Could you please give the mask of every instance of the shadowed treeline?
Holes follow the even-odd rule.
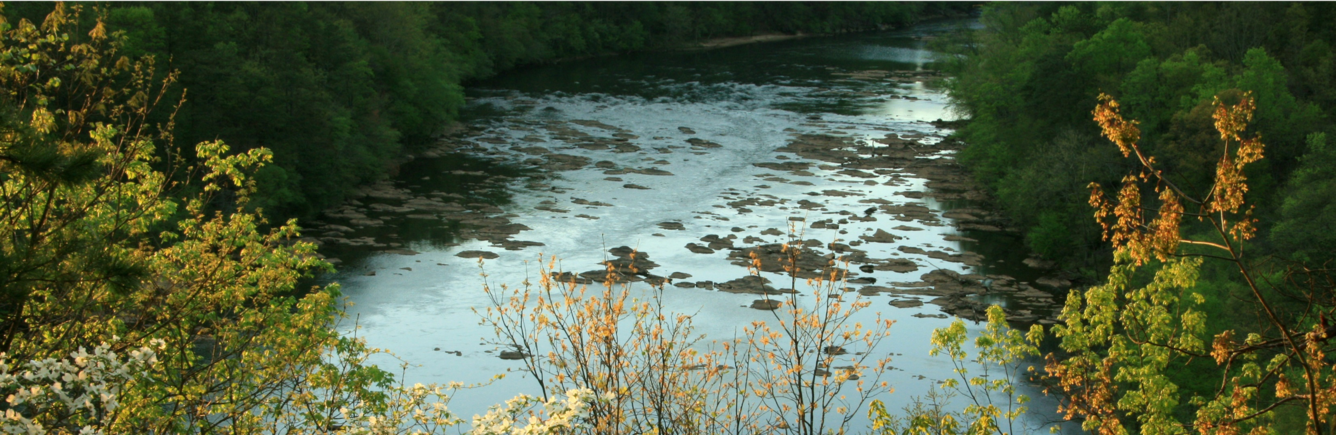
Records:
[[[1319,263],[1333,258],[1336,238],[1330,230],[1335,215],[1312,201],[1318,191],[1330,196],[1334,176],[1318,162],[1331,160],[1318,135],[1332,131],[1331,116],[1336,109],[1336,57],[1330,44],[1336,40],[1336,7],[1325,3],[1146,3],[1005,3],[985,7],[980,31],[962,34],[952,50],[958,53],[950,93],[958,108],[972,120],[959,133],[970,146],[960,157],[995,192],[1000,205],[1027,234],[1029,248],[1091,278],[1100,278],[1111,257],[1086,204],[1088,181],[1112,185],[1132,166],[1102,142],[1089,114],[1101,92],[1119,99],[1130,118],[1138,119],[1146,151],[1165,162],[1163,169],[1182,187],[1198,196],[1210,188],[1214,169],[1223,152],[1212,119],[1214,97],[1233,104],[1245,92],[1253,92],[1257,100],[1256,120],[1249,129],[1261,133],[1268,146],[1266,160],[1250,169],[1252,195],[1258,202],[1257,216],[1267,223],[1255,248]]]

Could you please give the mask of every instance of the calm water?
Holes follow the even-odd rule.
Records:
[[[404,195],[494,206],[480,212],[528,227],[510,239],[543,244],[509,251],[469,237],[468,215],[417,214],[375,204],[406,205],[407,199],[366,197],[349,207],[384,224],[360,228],[331,217],[321,224],[351,225],[342,238],[362,238],[363,246],[326,242],[323,253],[343,259],[337,280],[353,304],[350,313],[371,346],[388,349],[409,365],[407,383],[482,382],[501,372],[509,376],[487,387],[461,392],[450,406],[467,417],[520,392],[537,393],[536,383],[522,375],[520,363],[498,359],[491,329],[481,325],[473,309],[487,307],[482,270],[493,287],[535,277],[539,253],[560,257],[562,269],[576,273],[599,268],[608,248],[628,245],[650,255],[654,274],[687,273],[690,281],[726,282],[748,274],[727,259],[728,248],[701,255],[684,247],[708,235],[735,236],[734,248],[784,241],[768,229],[786,230],[789,218],[801,217],[810,222],[864,214],[869,199],[925,206],[939,217],[929,222],[897,220],[886,216],[871,222],[847,221],[836,229],[807,229],[804,238],[848,242],[881,229],[904,238],[896,243],[864,243],[857,247],[877,259],[907,259],[919,265],[918,271],[859,273],[884,285],[913,282],[934,268],[977,274],[1004,273],[1027,281],[1038,273],[1018,264],[1024,256],[1014,236],[959,231],[941,212],[959,206],[912,193],[927,191],[924,179],[887,170],[869,177],[846,175],[839,166],[816,161],[802,174],[753,166],[757,163],[806,162],[795,154],[775,152],[802,133],[870,141],[894,133],[930,148],[950,133],[927,122],[954,118],[935,78],[896,77],[888,72],[930,70],[936,55],[926,49],[927,39],[962,23],[942,23],[897,33],[793,40],[696,52],[653,53],[582,60],[522,70],[474,86],[465,119],[468,130],[452,136],[451,144],[481,158],[425,156],[406,164],[391,185]],[[897,391],[881,398],[894,411],[953,375],[949,359],[928,357],[930,330],[949,325],[952,319],[912,317],[941,313],[936,305],[900,309],[885,303],[904,296],[877,295],[859,320],[879,315],[898,321],[878,352],[893,354],[894,370],[884,376]],[[697,329],[716,339],[731,337],[754,319],[772,319],[771,313],[746,308],[757,296],[669,286],[664,295],[673,311],[693,313]],[[989,255],[974,266],[900,251],[898,246]],[[550,153],[588,158],[579,169],[546,171],[535,160]],[[1038,397],[1024,422],[1038,432],[1042,422],[1056,420],[1053,401]],[[466,249],[498,253],[480,270],[475,260],[455,256]],[[686,141],[694,137],[719,146],[694,146]],[[416,255],[383,252],[394,248],[415,250]],[[582,134],[612,144],[601,149]],[[749,198],[774,203],[738,206]],[[965,236],[983,242],[951,241],[949,236]],[[387,358],[376,361],[394,368],[400,363]],[[662,227],[666,221],[681,224],[681,230]],[[776,274],[765,274],[778,284],[787,281]],[[949,157],[949,150],[925,158]]]

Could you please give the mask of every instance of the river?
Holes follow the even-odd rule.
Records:
[[[538,254],[560,257],[561,269],[576,273],[601,269],[610,248],[629,246],[659,265],[648,273],[674,278],[663,293],[670,310],[693,314],[696,328],[711,338],[730,337],[753,320],[773,320],[772,312],[750,308],[757,294],[723,291],[721,285],[748,275],[736,260],[750,249],[785,241],[790,221],[816,253],[857,254],[848,288],[873,302],[856,320],[865,321],[876,315],[896,320],[889,338],[875,351],[891,354],[893,370],[884,375],[896,392],[880,397],[894,412],[954,375],[949,359],[928,357],[931,330],[948,326],[955,315],[978,320],[983,302],[1004,304],[1018,324],[1053,323],[1053,289],[1066,285],[1027,257],[1018,240],[988,208],[980,191],[951,159],[959,145],[944,140],[954,117],[933,66],[938,55],[926,49],[929,39],[972,22],[946,21],[897,32],[799,39],[700,51],[660,52],[580,60],[510,72],[472,87],[464,120],[435,146],[402,165],[394,179],[362,189],[362,194],[308,225],[323,254],[338,260],[337,280],[351,303],[346,331],[392,352],[409,366],[403,374],[407,383],[483,382],[500,372],[509,374],[488,386],[460,392],[450,406],[466,418],[521,392],[538,393],[517,362],[499,359],[495,336],[473,311],[489,306],[482,286],[516,285],[537,273]],[[1046,432],[1057,404],[1026,384],[1021,391],[1035,397],[1022,432]],[[780,273],[763,272],[778,287],[787,280]],[[380,357],[376,362],[393,369],[400,361]],[[479,269],[478,255],[492,256]],[[983,325],[969,321],[973,334]]]

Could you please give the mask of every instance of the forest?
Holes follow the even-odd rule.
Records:
[[[1180,297],[1201,298],[1197,304],[1170,305],[1181,313],[1193,306],[1203,316],[1202,337],[1215,336],[1219,345],[1225,333],[1271,337],[1292,335],[1291,329],[1325,330],[1333,306],[1331,270],[1336,253],[1336,151],[1329,143],[1336,106],[1334,54],[1336,8],[1327,3],[997,3],[984,7],[982,31],[961,34],[941,48],[957,54],[950,65],[954,79],[948,92],[968,121],[957,134],[969,144],[960,158],[993,193],[997,204],[1022,231],[1029,249],[1062,264],[1074,278],[1113,286],[1121,274],[1131,287],[1152,282],[1178,262],[1193,258],[1205,261]],[[1220,239],[1228,248],[1223,262],[1216,245],[1188,243],[1133,273],[1123,255],[1136,238],[1119,240],[1118,228],[1131,231],[1137,221],[1149,234],[1155,210],[1164,218],[1167,190],[1183,199],[1182,240]],[[1225,390],[1210,358],[1188,358],[1164,368],[1174,386],[1202,398]],[[1245,178],[1248,208],[1225,213],[1207,206],[1230,176]],[[1146,183],[1133,203],[1142,207],[1113,217],[1110,209],[1095,209],[1104,188],[1136,193],[1129,176]],[[1245,101],[1252,105],[1244,134],[1224,134],[1219,109]],[[1264,144],[1263,158],[1244,167],[1229,142],[1250,136]],[[1276,419],[1289,427],[1279,433],[1298,433],[1299,413]],[[1269,385],[1262,374],[1254,387],[1283,398],[1284,388]],[[1134,158],[1118,136],[1126,133],[1138,139]],[[1131,127],[1107,121],[1114,112],[1135,122]],[[1184,328],[1192,324],[1184,317],[1160,320]],[[1244,232],[1219,231],[1240,222],[1249,226]],[[1185,421],[1191,419],[1186,406],[1170,414]],[[1105,302],[1133,303],[1132,295]],[[1272,377],[1285,369],[1266,367]],[[1326,365],[1330,356],[1311,356]]]
[[[445,407],[456,386],[411,385],[368,360],[380,351],[336,331],[343,314],[338,284],[312,285],[314,276],[333,270],[300,235],[300,221],[341,201],[351,189],[392,175],[403,157],[428,145],[455,121],[471,82],[533,65],[642,51],[679,49],[709,38],[775,33],[831,34],[900,28],[930,17],[969,13],[976,4],[865,2],[195,3],[17,3],[0,5],[0,196],[0,394],[7,395],[0,430],[17,433],[438,433],[464,422]],[[1326,139],[1332,128],[1336,7],[1323,3],[1118,3],[998,3],[981,6],[981,27],[932,42],[944,54],[949,96],[964,119],[954,137],[968,144],[959,155],[1034,252],[1055,262],[1075,281],[1057,326],[1012,331],[1000,308],[988,311],[986,330],[970,341],[960,320],[933,334],[934,353],[1016,369],[1023,358],[1044,357],[1035,379],[1062,399],[1064,416],[1097,433],[1333,433],[1336,367],[1330,355],[1336,288],[1330,270],[1336,250],[1336,152]],[[556,380],[541,398],[522,396],[473,421],[473,433],[697,433],[824,432],[825,426],[837,386],[887,365],[873,358],[832,375],[801,371],[804,355],[834,354],[838,344],[881,342],[891,324],[843,325],[841,316],[865,306],[830,302],[837,281],[815,281],[817,310],[787,309],[792,321],[746,328],[751,345],[696,355],[689,318],[666,316],[661,306],[630,304],[613,281],[593,297],[544,279],[568,303],[517,296],[483,316],[499,329],[536,327],[557,345],[581,325],[594,327],[551,372]],[[875,434],[1007,433],[1024,406],[1007,377],[944,384],[974,402],[959,412],[932,401],[898,413],[866,402]],[[720,361],[759,361],[781,380],[754,384]],[[596,335],[626,319],[644,320],[625,344]],[[610,389],[601,373],[656,373]],[[979,391],[1008,396],[1005,405],[979,399]],[[764,404],[740,409],[757,386]],[[654,387],[637,401],[617,392]]]
[[[924,17],[969,9],[967,4],[864,2],[833,3],[815,2],[752,3],[746,2],[672,3],[638,2],[411,2],[335,3],[153,2],[107,4],[106,24],[127,36],[122,52],[130,57],[153,56],[160,74],[175,70],[179,76],[168,98],[188,100],[175,113],[175,136],[182,144],[218,139],[240,149],[268,148],[275,160],[255,175],[260,188],[253,204],[276,218],[309,217],[341,201],[349,189],[387,175],[402,156],[431,143],[433,137],[453,121],[464,102],[464,84],[522,66],[590,56],[675,48],[708,38],[773,33],[825,34],[902,27]],[[38,22],[52,9],[49,3],[19,3],[6,5],[7,16]]]
[[[1321,264],[1334,258],[1336,240],[1330,230],[1336,216],[1322,198],[1331,197],[1331,155],[1324,138],[1332,129],[1331,112],[1336,110],[1332,42],[1336,29],[1329,25],[1336,11],[1323,3],[1091,3],[1053,5],[1002,4],[988,8],[982,19],[987,31],[960,35],[979,39],[955,42],[966,49],[953,67],[952,99],[970,120],[959,135],[971,145],[962,157],[979,179],[991,186],[1001,207],[1025,230],[1028,247],[1044,256],[1085,272],[1088,278],[1100,278],[1110,258],[1087,207],[1085,183],[1115,184],[1130,166],[1112,149],[1100,146],[1099,130],[1089,116],[1101,92],[1116,97],[1140,127],[1147,151],[1161,158],[1178,185],[1197,193],[1209,188],[1220,149],[1212,137],[1212,99],[1237,100],[1241,92],[1251,92],[1259,99],[1254,130],[1264,133],[1268,158],[1249,172],[1259,220],[1267,223],[1255,248],[1261,253],[1282,253],[1286,259]]]

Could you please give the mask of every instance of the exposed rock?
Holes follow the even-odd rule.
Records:
[[[852,192],[833,190],[824,190],[820,193],[825,196],[838,197],[860,196],[864,196],[864,194]]]
[[[874,266],[874,270],[883,271],[888,271],[900,273],[912,272],[918,269],[918,264],[910,260],[904,259],[888,259],[878,262]]]
[[[349,223],[355,226],[370,226],[372,227],[381,226],[385,223],[379,219],[365,218],[363,219],[351,219]]]
[[[648,168],[637,169],[633,171],[644,175],[661,176],[670,176],[674,175],[671,172],[652,167]]]
[[[809,168],[810,164],[803,162],[796,162],[793,161],[789,162],[773,162],[753,163],[754,166],[775,170],[792,172],[797,171],[803,171]]]
[[[714,250],[707,247],[701,246],[695,243],[689,243],[685,245],[687,249],[694,253],[701,254],[711,254],[715,252]]]
[[[761,310],[773,310],[777,309],[783,305],[782,301],[767,299],[761,299],[759,300],[754,300],[749,308]]]
[[[888,287],[872,285],[868,285],[859,288],[858,291],[861,295],[866,296],[874,296],[881,293],[886,292],[888,293],[897,291],[896,289]]]
[[[1049,276],[1045,276],[1035,280],[1035,283],[1044,286],[1059,290],[1067,288],[1071,286],[1071,282],[1061,278]]]
[[[332,225],[326,225],[320,228],[324,231],[330,231],[342,233],[352,232],[354,229],[344,226],[340,225],[336,225],[330,224]]]
[[[733,293],[775,295],[785,293],[767,285],[770,281],[762,277],[751,275],[722,283],[715,284],[715,288],[722,291]]]
[[[580,273],[579,276],[587,281],[602,282],[609,280],[616,282],[629,282],[644,281],[655,285],[666,282],[667,278],[648,273],[650,269],[660,266],[656,263],[649,260],[649,254],[645,252],[638,252],[626,246],[609,249],[609,253],[616,258],[598,263],[604,268]]]
[[[529,247],[544,246],[546,245],[540,242],[508,240],[499,240],[501,241],[494,242],[492,246],[500,247],[507,250],[520,250]]]
[[[878,176],[873,174],[869,173],[856,169],[846,169],[841,171],[837,172],[839,174],[857,178],[875,178]]]
[[[733,240],[737,236],[731,235],[726,238],[722,238],[717,235],[711,234],[701,238],[702,241],[708,244],[707,247],[714,250],[729,249],[733,247]]]
[[[571,120],[570,122],[574,124],[606,130],[617,132],[624,132],[625,130],[617,127],[602,123],[602,122],[591,120]]]
[[[719,148],[722,146],[720,144],[713,142],[697,138],[690,138],[685,141],[689,143],[693,146],[704,148]]]
[[[534,146],[530,146],[528,147],[523,147],[513,148],[514,150],[525,154],[532,155],[541,155],[550,153],[551,151],[544,147]]]
[[[499,353],[499,357],[504,360],[520,360],[530,356],[518,350],[504,350]]]
[[[790,273],[787,269],[792,262],[792,272],[796,277],[803,279],[814,278],[828,274],[831,270],[842,271],[835,264],[838,260],[834,254],[822,254],[809,248],[824,246],[820,241],[813,239],[804,242],[804,246],[797,252],[796,259],[791,259],[790,254],[783,251],[783,245],[776,243],[760,245],[754,247],[731,251],[728,256],[733,264],[746,267],[753,264],[753,253],[760,262],[760,270],[765,272],[782,273]]]
[[[923,302],[921,300],[913,299],[907,299],[905,300],[899,299],[889,301],[889,305],[894,306],[898,308],[911,308],[923,306]]]
[[[604,202],[598,201],[589,201],[584,199],[578,198],[572,198],[571,202],[575,204],[582,205],[600,207],[610,207],[613,205]]]
[[[882,229],[877,229],[873,235],[869,236],[866,235],[860,236],[860,239],[870,242],[883,243],[892,243],[896,241],[900,238]]]
[[[474,259],[478,258],[489,259],[494,259],[499,257],[499,255],[495,253],[487,251],[471,250],[463,251],[456,254],[457,257]]]
[[[846,381],[852,381],[860,379],[860,376],[856,373],[852,367],[836,367],[835,369],[845,372],[847,377]],[[815,375],[825,377],[832,375],[832,372],[823,368],[816,368],[813,373]]]
[[[1050,269],[1054,267],[1055,263],[1051,261],[1046,260],[1036,257],[1030,257],[1023,260],[1024,264],[1032,268],[1041,269]]]
[[[927,251],[923,249],[917,247],[907,246],[897,246],[897,250],[904,253],[911,254],[915,254],[926,255]]]
[[[860,158],[856,152],[848,150],[854,147],[854,139],[846,137],[837,137],[828,135],[800,134],[790,141],[787,145],[776,150],[780,152],[790,152],[805,158],[839,164],[856,161]]]
[[[549,273],[554,281],[561,283],[586,284],[593,282],[581,275],[577,275],[570,272],[554,272]]]
[[[544,155],[543,158],[544,162],[542,168],[555,171],[569,171],[582,169],[590,163],[590,159],[586,157],[580,156],[553,153]]]

